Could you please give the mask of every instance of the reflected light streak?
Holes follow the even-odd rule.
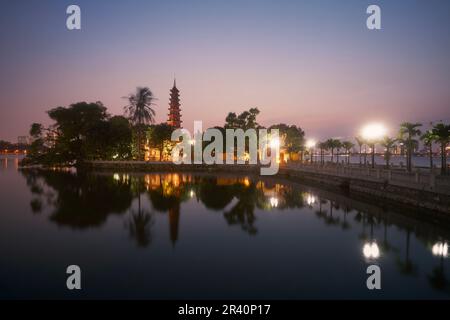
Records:
[[[380,254],[380,251],[378,246],[376,242],[374,240],[373,242],[367,243],[364,245],[363,250],[363,254],[365,258],[370,259],[375,259],[379,258]]]
[[[438,242],[432,246],[432,253],[434,256],[438,256],[446,258],[448,255],[448,245],[446,242],[442,243],[443,242]]]

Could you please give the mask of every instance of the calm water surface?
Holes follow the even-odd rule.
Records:
[[[203,298],[361,298],[365,299],[394,298],[450,298],[450,264],[444,249],[450,238],[450,228],[445,225],[418,220],[412,216],[422,214],[368,203],[337,193],[271,178],[177,174],[142,174],[103,172],[86,174],[69,171],[18,171],[16,158],[1,158],[0,162],[1,204],[0,229],[0,298],[184,298],[188,299]],[[82,270],[82,291],[74,292],[66,290],[66,266],[78,264]],[[382,291],[373,292],[366,289],[366,267],[371,264],[380,265],[382,273]]]

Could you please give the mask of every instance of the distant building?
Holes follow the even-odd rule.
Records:
[[[167,124],[174,127],[175,128],[181,128],[182,121],[181,118],[181,108],[179,95],[179,91],[176,86],[176,80],[174,80],[173,88],[170,91],[169,111],[168,116]]]
[[[17,140],[18,142],[18,144],[26,145],[30,144],[30,138],[27,136],[18,136]]]

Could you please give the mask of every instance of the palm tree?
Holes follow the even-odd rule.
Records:
[[[318,146],[320,150],[320,158],[321,164],[324,164],[325,160],[324,159],[324,151],[327,150],[328,150],[328,146],[326,142],[320,142],[319,141]]]
[[[361,156],[362,152],[362,147],[364,146],[365,142],[365,141],[361,136],[357,136],[356,138],[355,136],[355,139],[359,147],[359,163],[361,166],[362,162]]]
[[[136,93],[132,94],[124,98],[128,100],[128,105],[124,107],[125,114],[127,115],[131,123],[134,125],[137,132],[137,144],[138,160],[141,160],[141,152],[143,132],[146,125],[150,123],[154,123],[155,112],[152,106],[155,106],[154,102],[156,99],[151,90],[147,87],[136,87]]]
[[[333,162],[334,158],[334,153],[335,149],[339,149],[341,147],[341,143],[340,140],[336,139],[329,139],[325,142],[327,146],[328,147],[326,148],[331,150],[331,162]],[[337,160],[338,162],[338,158],[337,156]]]
[[[340,150],[342,147],[343,146],[341,141],[336,139],[334,143],[336,150],[336,160],[339,165],[339,160]]]
[[[342,145],[346,152],[347,156],[347,164],[350,164],[350,151],[355,145],[355,144],[349,141],[344,141],[342,144]]]
[[[432,130],[427,130],[421,137],[421,139],[426,147],[427,147],[429,152],[430,169],[432,172],[433,168],[433,152],[432,148],[433,144],[433,141],[436,140],[436,136],[433,134]]]
[[[435,137],[435,141],[440,144],[441,154],[441,174],[446,174],[447,170],[447,161],[446,148],[450,141],[450,125],[442,124],[444,123],[439,123],[434,126],[432,130],[432,133]]]
[[[386,168],[389,169],[390,167],[390,159],[392,154],[391,150],[394,146],[397,141],[397,139],[395,139],[391,138],[387,136],[382,140],[381,144],[385,149],[385,154]]]
[[[413,123],[405,122],[400,125],[400,138],[404,143],[407,149],[407,171],[410,172],[412,171],[412,156],[415,145],[417,145],[417,140],[414,139],[415,137],[420,135],[421,133],[420,129],[417,129],[423,125],[420,123]]]

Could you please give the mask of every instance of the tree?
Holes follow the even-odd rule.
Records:
[[[107,123],[107,127],[106,136],[101,140],[105,141],[105,145],[102,149],[104,150],[102,158],[107,159],[127,159],[131,157],[132,131],[128,119],[122,116],[113,116]]]
[[[301,128],[294,125],[289,125],[281,123],[279,124],[270,126],[268,130],[278,129],[280,138],[283,140],[285,149],[290,153],[298,153],[303,150],[304,146],[304,140],[305,132]]]
[[[381,142],[381,144],[385,149],[385,154],[386,168],[389,169],[390,167],[390,159],[392,154],[391,151],[397,141],[397,139],[394,139],[386,136]]]
[[[137,148],[138,160],[142,160],[141,154],[143,133],[145,129],[145,125],[149,124],[154,122],[155,112],[152,107],[156,104],[154,102],[156,99],[151,90],[147,87],[137,87],[135,93],[123,98],[128,99],[128,105],[123,108],[130,121],[134,126],[134,128],[137,133]]]
[[[31,126],[29,133],[32,138],[32,142],[28,151],[27,155],[27,159],[31,161],[32,162],[40,162],[41,159],[46,150],[45,147],[44,143],[43,128],[42,124],[37,123],[33,123]]]
[[[237,113],[231,112],[226,116],[224,128],[227,129],[243,129],[244,131],[248,129],[256,129],[260,127],[256,120],[257,115],[261,112],[256,108],[251,108],[247,111],[245,111],[238,115],[235,114]]]
[[[435,141],[437,137],[433,134],[432,130],[429,130],[425,132],[420,138],[428,149],[429,153],[429,157],[430,169],[432,172],[433,168],[433,150],[432,145],[433,147],[433,141]]]
[[[364,146],[365,142],[364,138],[360,136],[357,136],[355,139],[358,145],[359,149],[359,163],[361,166],[362,162],[362,157],[361,159],[362,151],[362,147]]]
[[[160,123],[162,124],[153,125],[148,129],[147,134],[148,141],[150,146],[156,148],[160,151],[160,162],[163,156],[165,143],[171,140],[171,136],[174,129],[173,127],[165,123]]]
[[[50,118],[55,121],[54,129],[52,133],[55,137],[52,156],[54,161],[60,163],[77,163],[87,159],[97,159],[101,157],[101,151],[105,143],[104,138],[107,132],[107,122],[108,116],[106,112],[106,107],[100,102],[93,103],[79,102],[66,107],[57,107],[47,112]]]
[[[325,160],[324,159],[324,153],[329,147],[326,141],[324,142],[320,142],[319,141],[318,146],[320,150],[321,164],[324,164]]]
[[[345,149],[347,157],[347,164],[351,163],[350,162],[350,154],[351,156],[350,150],[355,146],[354,143],[353,143],[349,141],[345,141],[342,143],[342,147]]]
[[[420,123],[413,123],[405,122],[400,125],[399,138],[405,145],[407,149],[407,171],[410,172],[412,171],[412,157],[413,151],[415,147],[419,142],[413,138],[420,135],[421,131],[417,129],[423,125]]]
[[[441,154],[441,174],[446,174],[447,172],[447,160],[446,150],[447,146],[450,142],[450,125],[448,125],[441,123],[437,123],[439,124],[434,125],[432,131],[432,133],[435,137],[435,141],[440,144]]]
[[[334,158],[334,150],[341,148],[341,141],[337,139],[329,139],[325,142],[327,146],[328,147],[326,148],[331,150],[331,162],[333,162]],[[337,158],[337,162],[339,160],[338,156]]]

